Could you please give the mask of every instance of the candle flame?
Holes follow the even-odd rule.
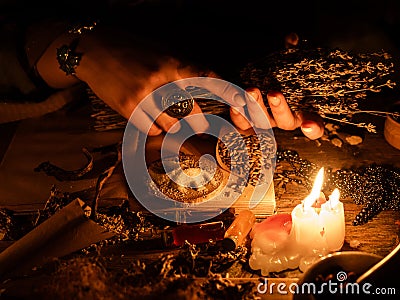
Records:
[[[322,167],[319,171],[315,179],[312,189],[310,193],[305,199],[303,205],[304,203],[304,210],[308,210],[312,205],[320,196],[321,191],[323,183],[324,175],[324,168]]]
[[[340,197],[340,193],[338,189],[336,188],[335,188],[329,197],[330,206],[331,208],[335,208],[338,205]]]

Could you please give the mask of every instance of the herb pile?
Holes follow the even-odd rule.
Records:
[[[196,245],[188,243],[171,253],[160,254],[157,259],[151,257],[149,261],[126,259],[122,256],[108,255],[101,254],[104,246],[115,245],[122,247],[132,245],[143,240],[144,233],[149,233],[144,239],[153,239],[157,237],[158,229],[166,227],[166,223],[154,216],[128,210],[128,204],[116,207],[101,208],[97,211],[95,221],[116,234],[112,238],[99,242],[66,257],[54,261],[43,267],[51,281],[38,285],[35,290],[36,295],[43,299],[159,299],[161,295],[167,299],[224,299],[228,297],[234,299],[256,299],[253,281],[239,284],[228,279],[231,272],[240,272],[247,262],[248,256],[247,246],[242,246],[232,251],[224,251],[213,241],[204,244]],[[4,239],[11,240],[20,238],[25,233],[49,218],[71,202],[73,198],[70,194],[60,191],[53,187],[44,209],[31,218],[25,231],[15,236],[17,223],[11,211],[0,210],[0,226]]]
[[[162,296],[167,299],[228,299],[255,299],[254,283],[248,282],[241,284],[233,283],[226,275],[228,268],[232,268],[232,265],[246,263],[247,248],[242,247],[228,253],[216,252],[212,243],[200,246],[187,243],[175,254],[162,254],[156,261],[147,262],[136,260],[127,261],[117,257],[109,258],[100,255],[75,257],[67,260],[59,260],[57,266],[51,275],[51,281],[37,289],[38,293],[53,299],[59,297],[73,299],[158,299]],[[119,263],[123,267],[118,268],[115,261],[121,259]],[[64,282],[69,282],[68,286]]]

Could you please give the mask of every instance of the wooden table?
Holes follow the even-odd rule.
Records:
[[[364,140],[358,147],[359,152],[356,156],[345,147],[338,147],[327,141],[312,141],[303,137],[299,131],[291,131],[275,130],[275,136],[278,146],[287,149],[297,150],[301,157],[321,166],[336,168],[344,168],[372,163],[372,162],[390,164],[400,167],[400,151],[392,147],[383,138],[383,125],[384,119],[377,117],[375,121],[378,125],[376,133],[366,133]],[[354,204],[351,199],[342,199],[345,209],[346,229],[345,244],[342,250],[356,250],[349,246],[351,242],[357,240],[360,244],[357,250],[376,254],[382,256],[387,255],[399,242],[399,221],[400,213],[396,211],[384,211],[371,221],[361,226],[353,226],[352,221],[360,210],[361,206]],[[169,253],[167,250],[145,252],[140,249],[126,249],[122,246],[114,246],[103,249],[105,256],[114,257],[114,261],[109,261],[110,268],[120,268],[135,259],[150,260],[158,259],[159,255]],[[49,275],[39,271],[27,277],[20,277],[4,282],[0,286],[0,296],[2,291],[6,295],[27,297],[33,291],[34,287],[49,279]],[[288,184],[285,190],[277,186],[276,191],[277,213],[289,212],[309,193],[303,186]],[[303,274],[297,269],[276,274],[276,278],[269,278],[270,282],[278,283],[283,282],[288,285],[296,282]],[[260,281],[260,275],[256,272],[249,272],[245,270],[238,270],[233,275],[232,282],[254,282],[256,287]],[[293,296],[289,293],[285,295],[275,293],[271,295],[259,295],[266,299],[289,299]],[[0,245],[3,249],[10,244],[2,241]],[[3,126],[3,130],[9,131],[12,126]],[[170,252],[173,255],[175,250]],[[115,253],[120,253],[116,257]]]

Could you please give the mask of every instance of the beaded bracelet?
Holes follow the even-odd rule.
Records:
[[[59,64],[60,69],[66,73],[66,75],[75,75],[75,69],[79,64],[82,57],[82,53],[77,53],[76,50],[80,40],[80,36],[84,33],[88,31],[92,31],[98,23],[94,20],[93,22],[82,24],[77,24],[72,27],[68,32],[69,34],[78,35],[69,45],[64,44],[59,48],[57,48],[57,60]]]

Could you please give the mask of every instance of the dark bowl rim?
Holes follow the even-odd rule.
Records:
[[[379,255],[367,252],[352,250],[350,251],[340,251],[328,254],[322,257],[317,261],[310,266],[299,278],[298,284],[302,284],[309,274],[319,266],[324,263],[325,260],[328,260],[333,259],[338,256],[345,256],[360,255],[375,258],[377,263],[379,261],[384,257]]]

